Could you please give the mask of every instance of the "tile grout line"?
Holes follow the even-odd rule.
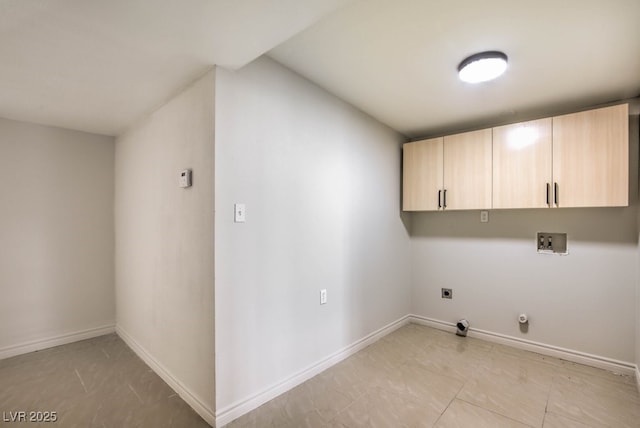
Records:
[[[342,409],[336,413],[336,415],[328,421],[326,421],[327,424],[333,422],[342,414],[361,400],[368,394],[370,389],[374,389],[377,387],[373,386],[371,387],[367,387],[365,392],[361,394],[356,398],[349,404]]]
[[[550,384],[549,389],[547,394],[547,398],[545,404],[543,422],[542,426],[544,427],[545,422],[547,417],[549,404],[549,401],[554,384],[555,380],[555,375],[553,375]]]
[[[528,427],[534,428],[536,428],[526,423],[509,416],[503,414],[491,409],[486,408],[477,404],[466,400],[461,398],[457,399],[467,404],[480,409],[484,410],[493,414],[501,418],[503,418],[508,419],[517,423]],[[544,420],[543,423],[544,425]]]
[[[446,411],[450,406],[453,402],[453,401],[457,399],[465,403],[477,408],[484,410],[493,414],[499,417],[505,418],[513,421],[519,424],[535,428],[528,424],[517,420],[509,416],[502,414],[491,409],[486,408],[478,404],[469,401],[459,397],[459,395],[466,385],[468,381],[474,377],[478,370],[482,370],[478,367],[473,370],[472,374],[465,379],[462,386],[455,395],[440,416],[435,422],[434,427],[435,427]],[[492,345],[486,352],[490,362],[491,360],[490,355],[494,352],[500,352],[496,347]],[[547,403],[545,403],[545,417],[546,415],[546,408],[551,390],[551,386],[547,395]],[[544,425],[544,416],[543,418],[543,427]]]
[[[456,393],[449,402],[445,408],[440,414],[439,416],[434,423],[433,427],[435,427],[448,409],[450,407],[454,400],[458,399],[458,396],[462,390],[463,390],[466,385],[469,379],[465,379],[458,391]]]
[[[444,409],[440,414],[434,423],[433,427],[435,427],[448,409],[450,407],[454,400],[456,400],[458,395],[462,390],[466,384],[465,380],[460,388],[452,398]]]
[[[584,424],[588,423],[561,413],[549,411],[551,394],[554,393],[554,406],[559,399],[556,394],[563,390],[563,380],[567,374],[581,378],[594,376],[589,372],[582,372],[558,363],[565,360],[544,356],[540,359],[539,354],[528,351],[507,352],[503,345],[492,345],[480,347],[476,350],[471,347],[456,348],[444,346],[443,350],[454,352],[468,351],[471,361],[463,360],[472,366],[466,368],[467,375],[459,377],[440,372],[433,366],[423,365],[421,358],[428,358],[428,352],[423,355],[420,351],[426,349],[431,342],[435,343],[439,340],[437,336],[424,338],[420,336],[401,336],[398,341],[390,340],[381,348],[377,350],[382,353],[373,355],[373,362],[384,362],[391,359],[392,371],[419,368],[421,372],[432,373],[448,379],[460,381],[459,388],[455,393],[447,396],[452,397],[435,418],[432,426],[437,426],[442,420],[447,421],[450,417],[442,418],[446,412],[455,417],[458,413],[458,406],[463,403],[475,409],[485,411],[488,419],[491,415],[516,422],[524,427],[535,428],[543,427],[546,422],[550,423],[556,416]],[[541,370],[546,380],[542,383],[534,382],[533,386],[537,394],[535,412],[539,415],[539,410],[543,408],[543,420],[521,421],[502,412],[512,414],[507,407],[501,410],[493,410],[479,403],[472,402],[474,395],[460,394],[463,390],[467,392],[476,387],[475,383],[484,379],[485,371],[495,369],[505,373],[510,371],[501,367],[512,361],[517,363],[517,367],[526,366],[531,366]],[[345,406],[335,406],[339,409],[330,419],[322,421],[328,426],[353,409],[356,404],[366,402],[369,395],[375,395],[379,391],[384,391],[395,396],[404,396],[405,388],[401,391],[396,391],[394,387],[386,387],[383,383],[376,386],[367,385],[364,393],[354,397],[351,403]],[[375,415],[366,409],[356,409],[357,414],[372,421]],[[396,352],[389,352],[386,345],[403,349],[409,345],[408,351],[401,351],[399,358]],[[609,383],[613,383],[609,376],[603,377],[595,376],[598,379],[604,379]],[[409,401],[418,402],[417,396],[410,394]],[[544,407],[542,404],[545,385],[547,389]],[[342,389],[331,386],[330,390],[341,393]],[[412,347],[413,342],[419,339],[420,346]],[[462,401],[457,406],[451,406],[456,399]],[[385,363],[383,368],[378,368],[384,372],[389,369]],[[317,406],[314,400],[314,413],[318,414]],[[619,384],[626,387],[628,382],[623,382]],[[367,347],[359,352],[363,352],[372,348]],[[449,363],[453,367],[455,360]],[[548,421],[546,417],[553,414]]]

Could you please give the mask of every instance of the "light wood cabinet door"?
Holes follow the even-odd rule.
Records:
[[[549,207],[552,199],[552,118],[543,119],[519,123],[493,128],[493,208],[497,209],[506,208],[542,208]]]
[[[492,131],[491,128],[448,136],[444,137],[443,145],[444,151],[444,187],[446,195],[445,209],[453,210],[474,209],[490,209],[492,201]]]
[[[407,143],[403,147],[403,211],[434,211],[439,209],[439,193],[443,188],[443,137]]]
[[[628,206],[629,156],[629,146],[628,103],[615,106],[560,116],[553,117],[553,179],[557,189],[555,196],[557,207],[585,207]]]

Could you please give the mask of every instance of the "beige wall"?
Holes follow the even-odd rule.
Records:
[[[114,302],[113,252],[114,138],[0,119],[0,290],[0,358],[103,333],[113,329],[115,311]]]
[[[117,328],[122,337],[197,411],[207,420],[213,424],[215,379],[214,370],[214,180],[214,74],[213,70],[190,86],[148,117],[135,124],[116,141],[116,179],[115,183]],[[188,168],[193,169],[193,186],[185,189],[178,187],[179,171]]]

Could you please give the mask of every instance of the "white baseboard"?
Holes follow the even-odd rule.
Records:
[[[82,330],[34,340],[0,348],[0,360],[7,358],[53,347],[67,344],[78,341],[92,338],[112,333],[116,330],[114,324],[110,324],[105,326]]]
[[[116,332],[121,339],[159,376],[188,404],[211,426],[215,426],[215,417],[213,409],[202,400],[187,387],[175,377],[171,373],[166,367],[156,360],[153,356],[119,325],[116,325]]]
[[[636,375],[637,369],[635,364],[573,350],[550,345],[474,328],[470,328],[468,332],[468,336],[485,340],[491,342],[505,345],[524,350],[530,351],[549,356],[606,370],[616,373],[628,375]],[[409,315],[410,322],[435,328],[455,333],[456,327],[454,323],[433,319],[416,315]]]
[[[289,377],[279,382],[274,384],[255,394],[219,410],[216,414],[216,427],[222,427],[230,422],[293,388],[343,360],[401,327],[409,323],[409,316],[407,315],[387,325],[338,351],[303,369]]]

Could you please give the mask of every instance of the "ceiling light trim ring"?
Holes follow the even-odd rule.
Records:
[[[464,59],[458,66],[458,73],[461,80],[471,83],[478,83],[494,79],[505,72],[508,62],[508,58],[506,54],[500,51],[486,51],[474,54]],[[481,77],[474,76],[470,77],[468,73],[472,72],[472,68],[476,68],[483,63],[493,63],[492,67],[496,68],[496,59],[499,64],[495,72],[484,70],[478,72],[487,76]]]

